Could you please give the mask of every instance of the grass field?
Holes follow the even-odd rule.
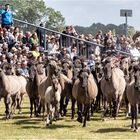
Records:
[[[6,121],[4,117],[4,112],[5,108],[4,105],[3,100],[1,101],[0,106],[0,139],[5,140],[3,139],[10,140],[12,139],[17,140],[36,140],[57,139],[65,139],[63,140],[72,139],[93,139],[97,140],[97,139],[101,140],[108,139],[115,139],[119,140],[124,139],[132,139],[139,140],[140,138],[140,132],[136,133],[131,131],[130,126],[131,121],[130,118],[128,119],[125,118],[125,114],[120,112],[119,116],[117,120],[109,119],[105,121],[101,121],[101,113],[95,113],[93,117],[92,116],[91,121],[87,122],[87,127],[82,129],[82,125],[75,120],[71,120],[70,117],[70,109],[67,117],[55,122],[53,122],[52,126],[51,126],[47,128],[45,127],[45,123],[40,119],[42,118],[30,118],[29,111],[29,101],[27,97],[24,100],[22,114],[16,114],[12,120]]]

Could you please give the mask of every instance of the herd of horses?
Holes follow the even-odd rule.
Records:
[[[30,77],[26,78],[21,75],[16,75],[16,66],[12,65],[4,64],[6,66],[1,66],[0,71],[0,98],[4,98],[6,119],[11,118],[15,112],[15,109],[18,108],[20,113],[22,110],[22,103],[24,95],[27,94],[29,98],[30,102],[30,117],[33,117],[33,113],[37,117],[41,115],[43,116],[43,120],[45,120],[47,126],[51,124],[53,120],[56,120],[63,116],[67,116],[67,107],[70,100],[71,102],[71,118],[74,119],[75,113],[75,104],[77,104],[77,112],[78,116],[77,121],[83,123],[83,127],[87,126],[85,121],[90,120],[90,117],[93,113],[93,111],[102,109],[101,108],[102,105],[104,109],[103,114],[103,119],[107,116],[117,118],[119,110],[121,106],[122,100],[126,106],[126,111],[130,111],[128,112],[131,113],[132,123],[131,127],[136,131],[138,130],[138,112],[140,100],[140,66],[139,61],[133,61],[128,57],[123,57],[118,59],[110,56],[103,58],[100,62],[96,62],[95,66],[89,69],[83,59],[78,58],[74,60],[74,62],[68,59],[59,60],[55,58],[49,58],[46,62],[38,63],[36,62],[29,66],[29,76]],[[11,71],[7,74],[7,69]]]

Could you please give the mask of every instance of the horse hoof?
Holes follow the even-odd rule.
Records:
[[[85,123],[83,126],[84,127],[86,127]]]
[[[71,117],[72,121],[74,118],[75,117]]]
[[[107,121],[107,118],[103,118],[102,121]]]
[[[30,118],[33,118],[32,114],[31,116],[30,114]]]
[[[134,133],[135,131],[137,134],[138,130],[139,129],[134,129]]]
[[[82,123],[82,119],[81,118],[77,118],[77,121],[81,123]]]
[[[18,114],[22,114],[21,110],[20,112],[19,110]]]
[[[49,127],[49,124],[46,124],[46,127]]]
[[[36,114],[35,117],[39,117],[39,114]]]
[[[114,117],[114,120],[116,120],[116,117]]]

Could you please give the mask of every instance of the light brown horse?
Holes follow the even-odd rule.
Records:
[[[77,101],[78,109],[78,119],[76,119],[80,122],[82,122],[82,117],[84,114],[84,120],[83,127],[87,126],[86,125],[86,121],[89,113],[89,109],[91,104],[96,98],[98,91],[98,89],[93,77],[91,73],[86,69],[82,69],[79,73],[78,78],[75,82],[72,89],[72,94],[76,101]],[[84,106],[84,112],[82,107],[82,106]]]
[[[1,90],[1,94],[0,96],[5,98],[4,99],[4,100],[6,111],[5,110],[6,115],[6,119],[9,119],[14,112],[16,105],[16,100],[17,96],[19,96],[21,88],[21,86],[17,77],[17,76],[10,75],[6,75],[3,71],[4,70],[0,69],[0,80]],[[11,110],[10,109],[10,100],[12,97],[12,101]]]
[[[122,98],[125,90],[126,84],[124,77],[124,75],[123,71],[116,67],[115,66],[112,61],[110,57],[105,63],[104,67],[103,71],[104,69],[104,76],[101,81],[101,89],[103,94],[104,100],[104,116],[106,116],[108,104],[109,102],[110,110],[110,115],[112,115],[115,119],[118,114],[119,109]],[[112,110],[112,102],[113,104],[113,113]]]
[[[52,120],[57,119],[59,116],[59,104],[61,96],[61,90],[62,92],[61,87],[61,86],[59,82],[57,77],[56,76],[52,76],[52,85],[48,87],[45,93],[45,104],[47,115],[46,124],[47,126],[52,123]]]

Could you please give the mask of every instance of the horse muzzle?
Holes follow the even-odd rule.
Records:
[[[140,91],[140,86],[135,86],[137,85],[134,86],[135,90]]]
[[[112,80],[111,79],[110,77],[106,76],[105,75],[105,80],[108,81]]]

